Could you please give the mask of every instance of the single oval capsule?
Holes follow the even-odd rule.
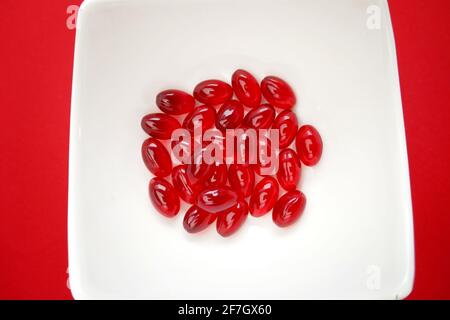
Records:
[[[200,190],[200,186],[192,183],[189,178],[187,172],[187,165],[181,165],[174,168],[172,172],[172,182],[177,193],[182,200],[188,203],[193,204],[195,201],[197,195]]]
[[[184,91],[173,89],[163,91],[157,95],[156,99],[156,103],[160,110],[168,114],[173,115],[181,115],[189,112],[193,109],[195,105],[195,101],[193,97],[189,94]]]
[[[220,214],[217,219],[216,228],[217,232],[223,237],[228,237],[235,233],[242,226],[246,220],[248,216],[248,206],[245,200],[240,199],[236,206],[225,212]]]
[[[246,106],[251,108],[258,107],[261,101],[261,90],[258,82],[252,74],[245,70],[239,69],[233,73],[232,78],[232,86],[235,93],[240,102]]]
[[[296,190],[294,191],[290,191],[281,197],[276,204],[273,211],[272,218],[276,225],[280,227],[287,227],[291,225],[297,221],[303,213],[306,203],[306,196],[301,192]]]
[[[254,109],[248,112],[243,121],[243,125],[248,128],[259,129],[268,129],[273,123],[275,116],[275,109],[269,104],[264,104],[259,107]]]
[[[273,207],[278,199],[279,191],[279,187],[277,182],[275,178],[269,177],[265,177],[254,187],[253,193],[250,199],[249,206],[250,213],[255,217],[259,217],[264,215],[274,208]]]
[[[255,174],[253,168],[249,165],[235,164],[231,164],[229,168],[228,175],[229,181],[232,188],[240,194],[243,198],[249,197],[252,193],[255,181]]]
[[[274,121],[272,128],[278,130],[279,134],[279,144],[281,150],[289,146],[294,140],[298,130],[298,121],[295,113],[290,110],[284,110],[278,115]]]
[[[177,215],[179,211],[180,205],[180,201],[173,187],[170,183],[165,180],[161,178],[155,177],[150,181],[149,188],[149,193],[151,201],[158,212],[167,217],[173,217]]]
[[[145,140],[142,146],[141,151],[144,162],[147,167],[155,176],[160,177],[166,177],[171,173],[172,169],[172,163],[171,158],[167,150],[163,144],[158,140],[154,138],[150,138]]]
[[[297,134],[296,139],[296,144],[297,152],[302,163],[308,166],[313,166],[317,164],[320,160],[322,155],[323,149],[323,143],[321,137],[319,133],[313,126],[309,125],[305,125],[300,128]]]
[[[215,109],[209,106],[204,105],[196,108],[187,115],[183,122],[183,128],[188,129],[191,133],[195,133],[194,129],[195,130],[201,130],[201,135],[208,129],[214,127],[216,119],[216,113]]]
[[[232,87],[228,84],[220,80],[207,80],[200,83],[195,87],[194,91],[194,95],[195,99],[196,99],[202,103],[210,105],[216,105],[224,103],[232,98],[233,92]]]
[[[204,230],[211,224],[216,220],[217,216],[206,211],[194,205],[189,208],[186,213],[183,220],[183,226],[186,231],[193,234],[198,233]]]
[[[224,186],[222,187],[209,187],[200,192],[198,196],[195,204],[202,209],[211,213],[218,213],[223,212],[231,208],[237,204],[238,196],[231,188]]]
[[[287,82],[286,82],[280,78],[273,76],[268,76],[262,80],[261,86],[261,90],[263,95],[269,103],[278,108],[285,109],[291,109],[296,103],[296,97],[294,92]]]
[[[153,113],[145,116],[141,121],[141,125],[144,131],[151,136],[158,139],[165,140],[170,139],[172,135],[173,131],[181,127],[180,123],[174,118],[169,115],[162,113]]]
[[[219,110],[217,114],[216,125],[217,128],[223,131],[227,129],[234,129],[238,127],[241,123],[243,119],[244,115],[244,109],[242,105],[239,101],[235,100],[231,100],[224,103]]]
[[[213,164],[212,166],[213,168],[211,176],[206,180],[205,185],[209,187],[211,187],[209,186],[216,187],[225,186],[227,182],[228,176],[228,172],[227,165],[225,164]]]
[[[292,190],[296,189],[301,177],[301,163],[295,151],[291,149],[286,149],[280,152],[279,159],[279,165],[277,175],[278,180],[281,186],[286,190]]]

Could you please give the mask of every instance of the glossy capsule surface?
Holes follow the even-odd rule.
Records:
[[[184,201],[188,203],[193,204],[199,191],[200,191],[201,185],[197,185],[192,183],[189,178],[187,172],[187,165],[181,165],[174,168],[172,172],[172,182],[175,189],[180,198]]]
[[[198,153],[194,154],[189,164],[187,164],[186,169],[187,174],[188,178],[194,185],[198,185],[202,187],[206,186],[206,183],[210,178],[214,172],[214,164],[207,164],[203,156],[203,148]]]
[[[305,125],[300,128],[297,134],[296,139],[296,144],[297,152],[300,158],[301,162],[307,166],[313,166],[317,164],[320,160],[322,156],[323,148],[323,144],[322,139],[319,133],[316,128],[310,125]]]
[[[279,150],[276,148],[272,148],[272,143],[270,139],[271,138],[263,139],[260,137],[258,144],[258,152],[257,150],[258,156],[257,163],[253,166],[255,173],[261,176],[269,176],[276,175],[278,168],[278,156]]]
[[[203,158],[206,163],[224,163],[226,154],[226,138],[225,134],[221,131],[217,129],[209,129],[203,136],[202,144],[203,148],[202,150]]]
[[[228,84],[220,80],[207,80],[200,83],[195,87],[194,91],[194,95],[195,99],[202,103],[209,105],[216,105],[221,104],[231,99],[232,95],[233,95],[233,91],[232,87]]]
[[[187,170],[186,170],[188,178],[195,185],[206,186],[206,181],[208,181],[214,172],[214,166],[213,164],[199,163],[190,163],[192,164],[187,164]]]
[[[194,138],[190,133],[186,132],[186,134],[184,134],[177,139],[171,140],[170,145],[171,151],[170,149],[171,154],[183,164],[191,163],[191,160],[197,150],[201,150],[202,146],[200,142],[194,139]]]
[[[252,134],[251,130],[249,130],[244,128],[240,128],[236,131],[240,130],[238,131],[242,132],[231,137],[234,144],[232,158],[233,156],[233,163],[238,164],[247,164],[254,163],[257,159],[257,152],[251,149],[255,143],[257,145],[257,134]],[[253,139],[254,143],[251,143]]]
[[[232,85],[234,92],[241,103],[248,107],[253,108],[259,106],[261,101],[261,90],[258,82],[252,74],[245,70],[239,69],[233,73],[232,78]]]
[[[275,116],[275,109],[269,104],[264,104],[259,107],[253,109],[248,112],[243,121],[243,125],[248,128],[259,129],[268,129],[273,123]]]
[[[228,171],[228,178],[231,186],[235,191],[239,193],[239,195],[245,198],[251,195],[254,187],[255,179],[255,174],[252,166],[243,164],[231,164]]]
[[[237,204],[238,198],[237,193],[228,187],[208,187],[199,193],[195,204],[202,209],[208,212],[212,213],[216,213],[223,212],[231,208]]]
[[[218,129],[223,131],[227,129],[233,129],[238,127],[242,122],[244,115],[244,109],[242,105],[239,101],[235,100],[229,100],[222,105],[217,114],[216,125]]]
[[[256,185],[251,196],[249,204],[249,208],[250,212],[253,216],[258,217],[262,216],[269,212],[274,206],[278,199],[279,191],[279,187],[277,182],[274,178],[270,177],[265,177]]]
[[[228,179],[228,169],[226,164],[214,164],[213,163],[212,168],[213,166],[212,173],[209,178],[205,181],[205,185],[208,186],[218,187],[227,185],[226,184]]]
[[[150,139],[145,140],[142,146],[141,151],[144,162],[147,167],[155,176],[160,177],[165,177],[171,174],[172,168],[172,163],[171,158],[167,150],[163,144],[157,139],[153,138],[148,138]]]
[[[170,115],[179,115],[184,114],[189,112],[193,109],[195,105],[195,101],[193,97],[189,94],[184,91],[173,89],[163,91],[157,95],[156,99],[156,103],[160,110]]]
[[[219,214],[216,224],[216,229],[219,234],[223,237],[228,237],[232,235],[237,232],[239,228],[243,225],[246,220],[248,216],[248,206],[245,200],[240,199],[236,205],[227,211],[223,213]]]
[[[277,175],[278,180],[280,185],[286,190],[291,190],[296,189],[301,177],[301,163],[299,158],[295,151],[291,149],[285,149],[279,153],[279,163]]]
[[[275,119],[272,128],[278,130],[279,134],[279,143],[280,149],[286,148],[292,143],[296,136],[298,129],[298,121],[295,113],[290,110],[283,110]]]
[[[204,230],[217,219],[217,215],[209,213],[194,205],[189,208],[186,212],[183,221],[183,226],[185,230],[189,233],[198,233]]]
[[[186,117],[183,122],[183,128],[187,129],[192,133],[194,133],[194,129],[196,130],[200,129],[203,130],[199,133],[203,134],[206,130],[215,126],[216,118],[216,113],[215,109],[210,106],[205,105],[194,108]]]
[[[273,211],[272,218],[276,225],[280,227],[287,227],[295,223],[299,219],[303,212],[306,204],[306,196],[301,192],[297,190],[293,191],[290,191],[281,197],[277,202],[275,206]]]
[[[180,205],[180,201],[172,185],[164,179],[156,177],[150,181],[149,188],[149,194],[151,201],[158,212],[167,217],[173,217],[177,215],[179,211]]]
[[[180,123],[176,119],[169,115],[162,113],[153,113],[147,115],[143,118],[141,122],[141,126],[146,133],[155,138],[163,140],[166,140],[171,138],[173,131],[181,127]]]
[[[261,90],[263,95],[267,101],[275,107],[283,109],[291,109],[296,103],[296,97],[294,92],[287,82],[282,79],[278,77],[272,76],[268,76],[262,80],[261,85]]]

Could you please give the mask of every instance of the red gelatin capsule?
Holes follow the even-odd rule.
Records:
[[[173,156],[177,159],[184,164],[191,163],[191,160],[196,151],[202,149],[201,143],[194,139],[195,138],[186,132],[186,134],[183,134],[178,140],[176,139],[171,141],[171,151]]]
[[[228,84],[222,81],[218,80],[207,80],[200,83],[195,87],[194,91],[194,95],[195,99],[196,99],[202,103],[210,105],[216,105],[221,104],[231,99],[233,92],[232,87]]]
[[[291,87],[283,80],[277,77],[273,76],[269,76],[264,78],[261,84],[261,90],[263,95],[269,103],[278,108],[287,109],[291,109],[296,103],[296,97]]]
[[[141,121],[141,125],[144,131],[151,136],[158,139],[165,140],[170,139],[172,135],[173,131],[181,127],[179,122],[174,118],[168,115],[161,113],[153,113],[145,116]]]
[[[279,187],[277,182],[274,178],[270,177],[264,177],[255,187],[253,193],[250,199],[249,206],[250,213],[255,217],[259,217],[264,215],[269,212],[273,208],[275,204],[278,199],[279,191]]]
[[[323,149],[323,145],[321,137],[319,133],[312,125],[306,125],[301,127],[297,134],[296,140],[296,144],[297,152],[301,160],[305,165],[310,166],[314,166],[320,161],[322,154]]]
[[[220,130],[216,129],[209,129],[203,136],[203,141],[202,139],[203,147],[202,151],[203,153],[203,160],[207,163],[211,164],[212,163],[224,163],[226,154],[226,136]]]
[[[206,182],[212,175],[214,171],[214,164],[208,164],[204,162],[203,155],[203,150],[193,156],[190,163],[187,166],[187,175],[192,184],[201,186],[205,186]]]
[[[173,187],[170,183],[165,180],[161,178],[155,177],[150,181],[149,188],[149,192],[150,198],[155,208],[163,215],[167,217],[173,217],[177,215],[179,211],[180,205],[180,201]]]
[[[261,101],[261,92],[259,84],[257,80],[248,72],[239,68],[232,76],[232,86],[235,93],[237,97],[241,103],[248,107],[254,108],[259,106]]]
[[[252,166],[248,165],[236,164],[231,164],[229,168],[228,176],[231,187],[243,197],[245,198],[251,195],[253,190],[255,179],[255,174],[253,170]]]
[[[202,130],[202,134],[208,129],[214,127],[216,118],[216,113],[215,109],[209,106],[203,105],[205,106],[200,106],[196,108],[191,112],[187,115],[183,122],[183,127],[193,133],[194,129],[201,128]]]
[[[279,130],[279,144],[281,150],[289,146],[295,138],[298,130],[298,121],[295,113],[289,110],[285,110],[279,114],[276,118],[273,124],[272,128]]]
[[[257,163],[253,166],[255,172],[260,176],[271,176],[276,174],[278,170],[277,161],[279,152],[278,148],[272,148],[271,139],[262,139],[261,136],[258,142],[258,159]],[[271,162],[274,161],[274,163]]]
[[[273,107],[269,104],[264,104],[259,107],[254,109],[247,113],[244,119],[243,124],[245,127],[257,129],[268,129],[273,123],[275,116],[275,111]]]
[[[225,186],[221,187],[210,187],[200,192],[197,198],[196,203],[197,206],[206,211],[212,213],[218,213],[223,212],[231,208],[237,204],[238,198],[237,193],[230,188]]]
[[[213,164],[212,166],[213,168],[211,176],[207,179],[205,185],[208,186],[212,186],[216,187],[225,186],[227,181],[228,175],[227,165],[225,164]]]
[[[185,229],[188,233],[198,233],[204,230],[212,223],[216,220],[217,216],[214,214],[209,213],[194,205],[189,208],[184,216],[183,225]]]
[[[279,159],[279,166],[277,174],[277,177],[280,184],[285,190],[292,190],[296,189],[301,177],[301,164],[299,159],[295,151],[291,149],[286,149],[280,152]]]
[[[171,172],[172,168],[172,163],[171,158],[167,150],[163,144],[158,140],[154,138],[149,138],[143,142],[141,151],[144,162],[147,167],[155,176],[160,177],[164,177],[168,176]]]
[[[232,157],[233,155],[233,163],[242,164],[247,164],[254,163],[257,159],[257,155],[252,148],[257,142],[258,138],[257,134],[251,132],[251,131],[244,128],[240,128],[235,131],[236,134],[231,136],[227,136],[227,139],[230,139],[234,145],[233,152]],[[237,134],[238,131],[242,133]],[[250,142],[253,141],[253,143]]]
[[[241,123],[243,119],[244,115],[244,109],[242,105],[239,101],[235,100],[230,100],[222,105],[218,112],[216,122],[216,127],[221,130],[232,129],[237,128]]]
[[[187,165],[181,165],[174,168],[172,172],[172,182],[174,186],[177,193],[183,201],[192,204],[194,203],[197,195],[200,190],[200,186],[192,183],[188,177],[187,172]]]
[[[244,223],[248,216],[248,206],[245,200],[241,200],[231,209],[223,213],[218,216],[216,225],[216,229],[219,234],[224,237],[228,237],[235,233]]]
[[[205,163],[192,163],[187,165],[187,173],[188,179],[195,185],[205,186],[207,180],[211,177],[214,171],[214,165],[210,165]]]
[[[280,227],[287,227],[291,225],[297,221],[303,213],[306,203],[306,198],[302,192],[295,190],[287,193],[280,198],[276,204],[273,211],[272,218],[276,225]]]
[[[189,94],[183,91],[171,89],[172,90],[166,90],[158,94],[156,98],[156,103],[160,110],[168,114],[173,115],[179,115],[184,114],[189,112],[193,109],[195,105],[195,101],[193,97]]]

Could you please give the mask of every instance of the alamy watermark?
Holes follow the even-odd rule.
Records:
[[[369,30],[380,30],[381,28],[381,9],[379,6],[375,5],[371,5],[367,8],[366,12],[368,16],[366,21],[366,25]]]
[[[171,140],[169,144],[172,158],[184,164],[252,164],[258,164],[262,175],[274,175],[278,170],[279,141],[280,133],[278,129],[260,129],[246,128],[228,129],[224,132],[217,129],[209,129],[202,133],[202,119],[194,119],[194,131],[182,128],[175,130],[172,134]],[[153,124],[147,122],[145,125],[150,126]]]
[[[381,288],[381,269],[379,266],[375,265],[371,265],[366,268],[366,285],[367,289],[373,291],[380,290]]]
[[[68,15],[67,19],[66,20],[66,27],[70,30],[75,30],[77,21],[78,13],[80,6],[76,5],[69,5],[66,10],[66,12]]]

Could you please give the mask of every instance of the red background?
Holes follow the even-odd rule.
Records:
[[[67,28],[67,7],[72,4],[80,4],[82,0],[0,0],[0,7],[0,258],[0,299],[70,299],[71,295],[66,285],[67,275],[67,233],[66,221],[70,95],[75,31]],[[450,163],[450,0],[391,0],[390,5],[397,45],[411,173],[416,249],[416,277],[411,299],[450,299],[450,174],[449,169]]]

